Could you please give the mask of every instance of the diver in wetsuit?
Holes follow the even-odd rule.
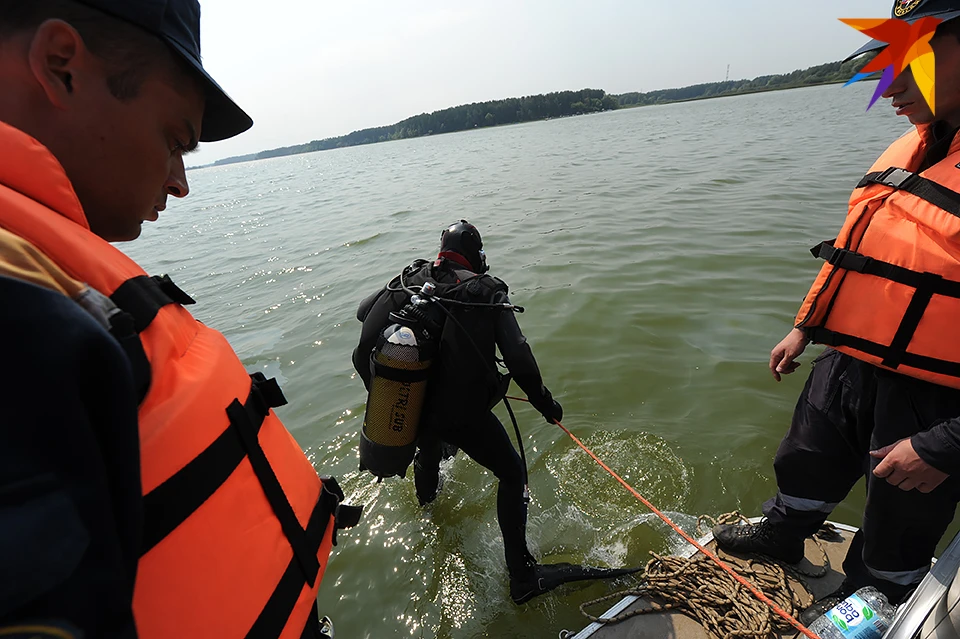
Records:
[[[489,274],[479,230],[464,219],[443,230],[439,255],[434,262],[420,260],[407,267],[402,276],[361,302],[357,317],[363,324],[359,343],[353,354],[354,366],[369,391],[371,379],[370,355],[382,330],[391,323],[389,313],[400,311],[411,297],[402,288],[416,289],[428,280],[437,285],[437,295],[476,306],[450,305],[451,316],[442,324],[439,361],[433,365],[420,426],[414,469],[416,492],[421,505],[434,501],[440,489],[439,462],[459,449],[498,477],[497,512],[511,584],[511,597],[518,605],[567,581],[615,576],[632,570],[613,571],[562,564],[539,565],[527,548],[525,534],[527,513],[526,470],[505,429],[491,409],[503,399],[510,378],[499,374],[495,363],[497,347],[510,374],[548,423],[560,422],[563,409],[543,384],[538,365],[510,306],[507,284]]]

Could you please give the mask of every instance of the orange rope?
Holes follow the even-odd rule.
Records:
[[[712,560],[737,581],[749,590],[757,598],[809,639],[821,639],[765,595],[751,583],[739,575],[718,557],[691,537],[629,484],[610,468],[559,421],[553,420],[555,424],[559,426],[568,436],[596,462],[664,522],[668,525],[689,543]],[[528,399],[508,396],[507,399],[530,403]]]

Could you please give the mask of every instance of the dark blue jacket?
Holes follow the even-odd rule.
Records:
[[[72,300],[57,292],[0,276],[0,332],[5,374],[0,386],[0,629],[26,622],[64,622],[86,637],[136,637],[131,606],[142,526],[137,403],[130,366],[119,345],[104,328]]]

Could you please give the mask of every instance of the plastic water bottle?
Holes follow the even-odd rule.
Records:
[[[884,595],[871,585],[860,589],[833,608],[810,625],[809,629],[823,639],[880,639],[892,623],[897,609],[889,603]]]

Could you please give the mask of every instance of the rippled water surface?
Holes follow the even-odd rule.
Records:
[[[357,470],[357,445],[366,395],[349,359],[359,335],[356,305],[415,258],[435,256],[441,228],[463,216],[482,230],[493,273],[509,282],[513,300],[527,309],[518,319],[536,354],[547,384],[565,408],[565,424],[647,497],[692,531],[698,515],[741,510],[753,516],[775,489],[772,461],[815,351],[806,354],[802,370],[777,385],[766,368],[769,351],[784,335],[819,265],[807,248],[836,234],[844,218],[846,197],[880,152],[909,125],[883,103],[864,112],[874,86],[833,86],[618,111],[190,171],[191,197],[175,203],[136,243],[119,245],[152,273],[168,273],[200,302],[191,309],[200,320],[223,331],[249,368],[279,378],[290,403],[277,411],[321,473],[337,475],[351,502],[367,505],[361,526],[341,533],[321,588],[320,611],[333,617],[339,637],[547,637],[586,625],[577,608],[581,602],[632,582],[571,586],[517,608],[510,602],[495,509],[495,479],[462,454],[444,466],[446,484],[436,503],[419,509],[411,477],[377,483]],[[678,550],[678,539],[554,427],[523,405],[518,410],[530,472],[529,546],[541,558],[613,565],[644,564],[650,553]],[[863,485],[834,514],[834,519],[857,525]]]

